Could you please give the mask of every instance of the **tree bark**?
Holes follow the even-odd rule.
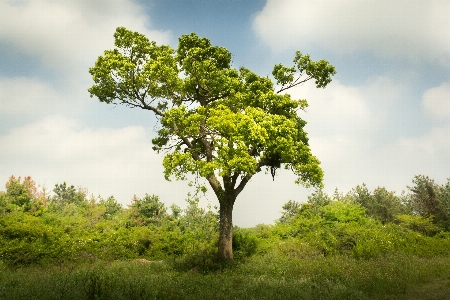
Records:
[[[232,237],[233,236],[232,232],[233,226],[232,219],[232,215],[234,203],[236,198],[233,190],[229,191],[225,190],[222,199],[219,200],[220,204],[220,231],[219,235],[218,256],[219,261],[228,261],[233,260]]]

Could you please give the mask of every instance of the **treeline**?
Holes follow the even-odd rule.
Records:
[[[396,196],[394,191],[389,191],[383,187],[379,187],[371,192],[365,184],[359,185],[346,194],[339,193],[337,189],[331,197],[320,190],[315,192],[308,198],[308,202],[302,205],[294,201],[290,201],[283,206],[283,215],[279,221],[284,222],[293,216],[305,210],[326,206],[333,201],[359,206],[364,209],[365,216],[381,222],[383,224],[392,223],[401,224],[409,224],[410,229],[416,230],[428,235],[433,235],[441,231],[450,231],[450,178],[444,185],[439,185],[427,176],[419,175],[412,180],[413,185],[406,187],[408,191]]]
[[[191,266],[204,266],[213,262],[217,254],[218,228],[218,211],[200,208],[198,198],[189,196],[185,210],[173,204],[169,209],[154,195],[146,195],[142,198],[134,197],[128,207],[123,207],[112,197],[106,198],[89,196],[87,190],[70,186],[65,183],[55,185],[52,193],[38,187],[31,177],[19,178],[12,176],[6,184],[6,190],[0,193],[0,261],[8,265],[45,264],[65,261],[116,260],[144,258],[150,260],[168,259]],[[281,217],[272,225],[258,225],[253,228],[235,228],[233,236],[234,258],[241,259],[260,253],[272,253],[299,258],[315,256],[348,255],[360,258],[369,258],[394,252],[401,252],[414,255],[429,256],[449,254],[450,244],[450,180],[441,186],[428,177],[420,175],[415,177],[405,193],[398,195],[381,187],[371,191],[363,184],[344,194],[337,192],[330,196],[320,190],[313,192],[305,203],[290,201],[284,205]]]
[[[450,254],[450,179],[443,185],[437,184],[427,176],[420,175],[414,177],[412,186],[407,186],[407,191],[399,195],[382,187],[377,187],[374,191],[370,191],[365,184],[356,187],[346,194],[340,193],[336,190],[331,196],[319,190],[309,195],[307,203],[300,204],[294,201],[287,202],[283,207],[282,216],[272,228],[273,234],[286,239],[293,238],[297,241],[301,241],[303,247],[320,255],[349,254],[355,257],[368,258],[394,252],[401,252],[414,255],[429,256]]]
[[[174,258],[188,255],[193,259],[201,259],[210,255],[216,245],[218,226],[218,215],[210,210],[206,210],[198,206],[198,198],[187,198],[187,209],[182,209],[175,205],[171,206],[169,211],[157,196],[147,194],[142,198],[134,197],[128,207],[124,207],[112,197],[106,198],[88,196],[87,190],[70,186],[65,183],[55,185],[52,195],[44,189],[39,189],[30,176],[23,179],[12,176],[6,184],[6,192],[0,192],[0,260],[9,265],[17,265],[76,260],[96,259],[109,260],[130,259],[142,257],[156,259]]]

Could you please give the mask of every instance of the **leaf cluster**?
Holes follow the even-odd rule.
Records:
[[[306,122],[298,116],[297,111],[307,106],[306,100],[292,99],[289,94],[280,94],[280,92],[312,79],[316,81],[317,87],[325,87],[336,72],[333,66],[323,60],[315,61],[297,51],[294,61],[300,79],[294,79],[295,68],[276,65],[272,74],[282,90],[276,91],[276,86],[271,79],[260,76],[243,67],[236,69],[231,64],[232,55],[226,48],[212,45],[208,38],[200,38],[194,33],[181,36],[176,50],[168,46],[158,46],[143,35],[120,26],[114,34],[116,49],[106,51],[89,70],[95,83],[89,90],[91,97],[96,96],[101,102],[121,104],[153,111],[160,120],[158,135],[152,141],[154,150],[167,152],[163,162],[166,178],[186,179],[186,175],[190,173],[207,179],[218,196],[225,190],[233,189],[237,196],[252,176],[264,167],[274,169],[283,166],[293,171],[298,177],[297,184],[320,186],[323,175],[318,159],[312,155],[304,127]],[[223,178],[223,183],[218,182],[216,174]]]

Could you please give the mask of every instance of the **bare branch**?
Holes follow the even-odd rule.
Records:
[[[309,76],[303,80],[299,81],[297,81],[301,78],[299,77],[292,83],[287,86],[283,86],[283,87],[275,93],[279,94],[281,92],[296,86],[312,79],[312,76]]]
[[[223,190],[223,189],[220,183],[214,174],[211,174],[207,179],[214,192],[219,200],[222,198]]]
[[[240,183],[236,189],[234,190],[235,196],[236,197],[241,193],[244,188],[251,178],[252,178],[253,174],[247,174],[247,175],[243,177]]]
[[[206,127],[205,120],[203,120],[200,125],[201,139],[201,141],[204,147],[205,147],[206,157],[208,162],[211,162],[213,158],[212,152],[212,147],[211,143],[207,140],[206,136]]]
[[[239,176],[240,172],[236,172],[232,175],[231,179],[232,181],[231,183],[233,188],[235,187],[237,179]]]

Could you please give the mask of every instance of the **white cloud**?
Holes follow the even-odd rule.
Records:
[[[423,94],[422,100],[422,104],[426,114],[433,118],[442,119],[446,119],[450,120],[450,83],[444,83],[439,86],[429,89]]]
[[[443,182],[449,177],[448,164],[450,160],[450,129],[437,127],[417,137],[400,137],[391,142],[385,142],[382,135],[371,135],[366,144],[350,135],[344,135],[319,136],[311,135],[311,146],[313,153],[322,161],[321,165],[325,173],[325,189],[329,194],[337,187],[342,192],[346,192],[357,185],[366,183],[371,190],[379,186],[383,186],[390,190],[401,192],[410,184],[413,177],[420,174],[427,175],[439,182]]]
[[[381,163],[379,167],[383,167],[386,174],[391,177],[404,177],[409,178],[409,184],[413,176],[421,174],[429,176],[439,182],[444,182],[446,178],[450,178],[448,163],[450,160],[450,128],[440,127],[434,127],[424,134],[420,136],[407,138],[403,137],[398,139],[394,144],[388,145],[380,151],[378,158]]]
[[[78,80],[81,73],[88,77],[87,68],[93,64],[98,56],[102,54],[103,50],[113,48],[113,34],[117,26],[124,26],[131,30],[138,31],[144,34],[152,40],[162,43],[167,43],[170,33],[166,32],[148,29],[150,21],[143,8],[131,0],[102,0],[92,1],[88,0],[70,1],[40,0],[30,1],[0,1],[1,16],[0,21],[0,38],[14,45],[22,51],[34,57],[38,57],[44,66],[63,73],[67,76],[72,76]]]
[[[348,86],[341,84],[339,80],[335,80],[324,89],[317,89],[313,83],[309,82],[302,86],[288,91],[294,99],[305,99],[310,103],[306,113],[300,112],[300,116],[308,122],[307,131],[311,131],[317,136],[333,136],[351,135],[358,138],[367,137],[367,134],[380,129],[387,124],[392,113],[392,107],[396,105],[402,99],[402,95],[406,92],[407,88],[400,83],[395,82],[389,78],[385,77],[377,77],[360,86]]]
[[[133,195],[143,196],[145,193],[158,194],[166,204],[176,203],[182,206],[187,194],[187,186],[185,182],[166,182],[163,176],[162,156],[155,153],[151,148],[151,143],[143,127],[133,126],[117,129],[100,128],[96,129],[82,127],[76,121],[59,116],[52,116],[34,123],[13,129],[0,137],[0,177],[5,183],[9,176],[31,176],[37,183],[44,184],[51,190],[55,184],[65,181],[69,184],[88,188],[92,194],[106,196],[113,195],[124,204],[129,204]]]
[[[338,53],[351,53],[359,50],[372,51],[381,56],[405,57],[412,60],[436,60],[446,65],[450,65],[450,2],[446,0],[417,1],[389,0],[372,1],[368,0],[301,0],[297,1],[287,0],[268,0],[262,11],[255,16],[253,25],[255,30],[262,40],[276,50],[281,50],[293,47],[302,49],[317,46],[323,47]]]
[[[382,186],[401,192],[416,174],[425,174],[440,180],[450,175],[444,162],[450,161],[450,131],[445,128],[435,128],[421,136],[404,138],[405,128],[418,121],[406,110],[402,110],[400,114],[395,111],[405,103],[411,104],[411,99],[404,99],[410,92],[407,87],[387,77],[379,77],[360,86],[345,86],[335,79],[325,90],[317,89],[310,83],[291,91],[291,95],[296,98],[306,98],[310,105],[307,112],[299,114],[308,122],[306,126],[313,155],[318,156],[325,174],[325,190],[331,194],[337,186],[343,193],[364,182],[371,188]]]
[[[55,110],[62,109],[64,104],[63,100],[64,97],[57,92],[52,85],[47,82],[44,82],[36,78],[16,77],[14,78],[0,77],[0,114],[27,115],[41,113],[45,113],[51,110]],[[77,103],[73,103],[71,110],[73,110],[77,105]]]

